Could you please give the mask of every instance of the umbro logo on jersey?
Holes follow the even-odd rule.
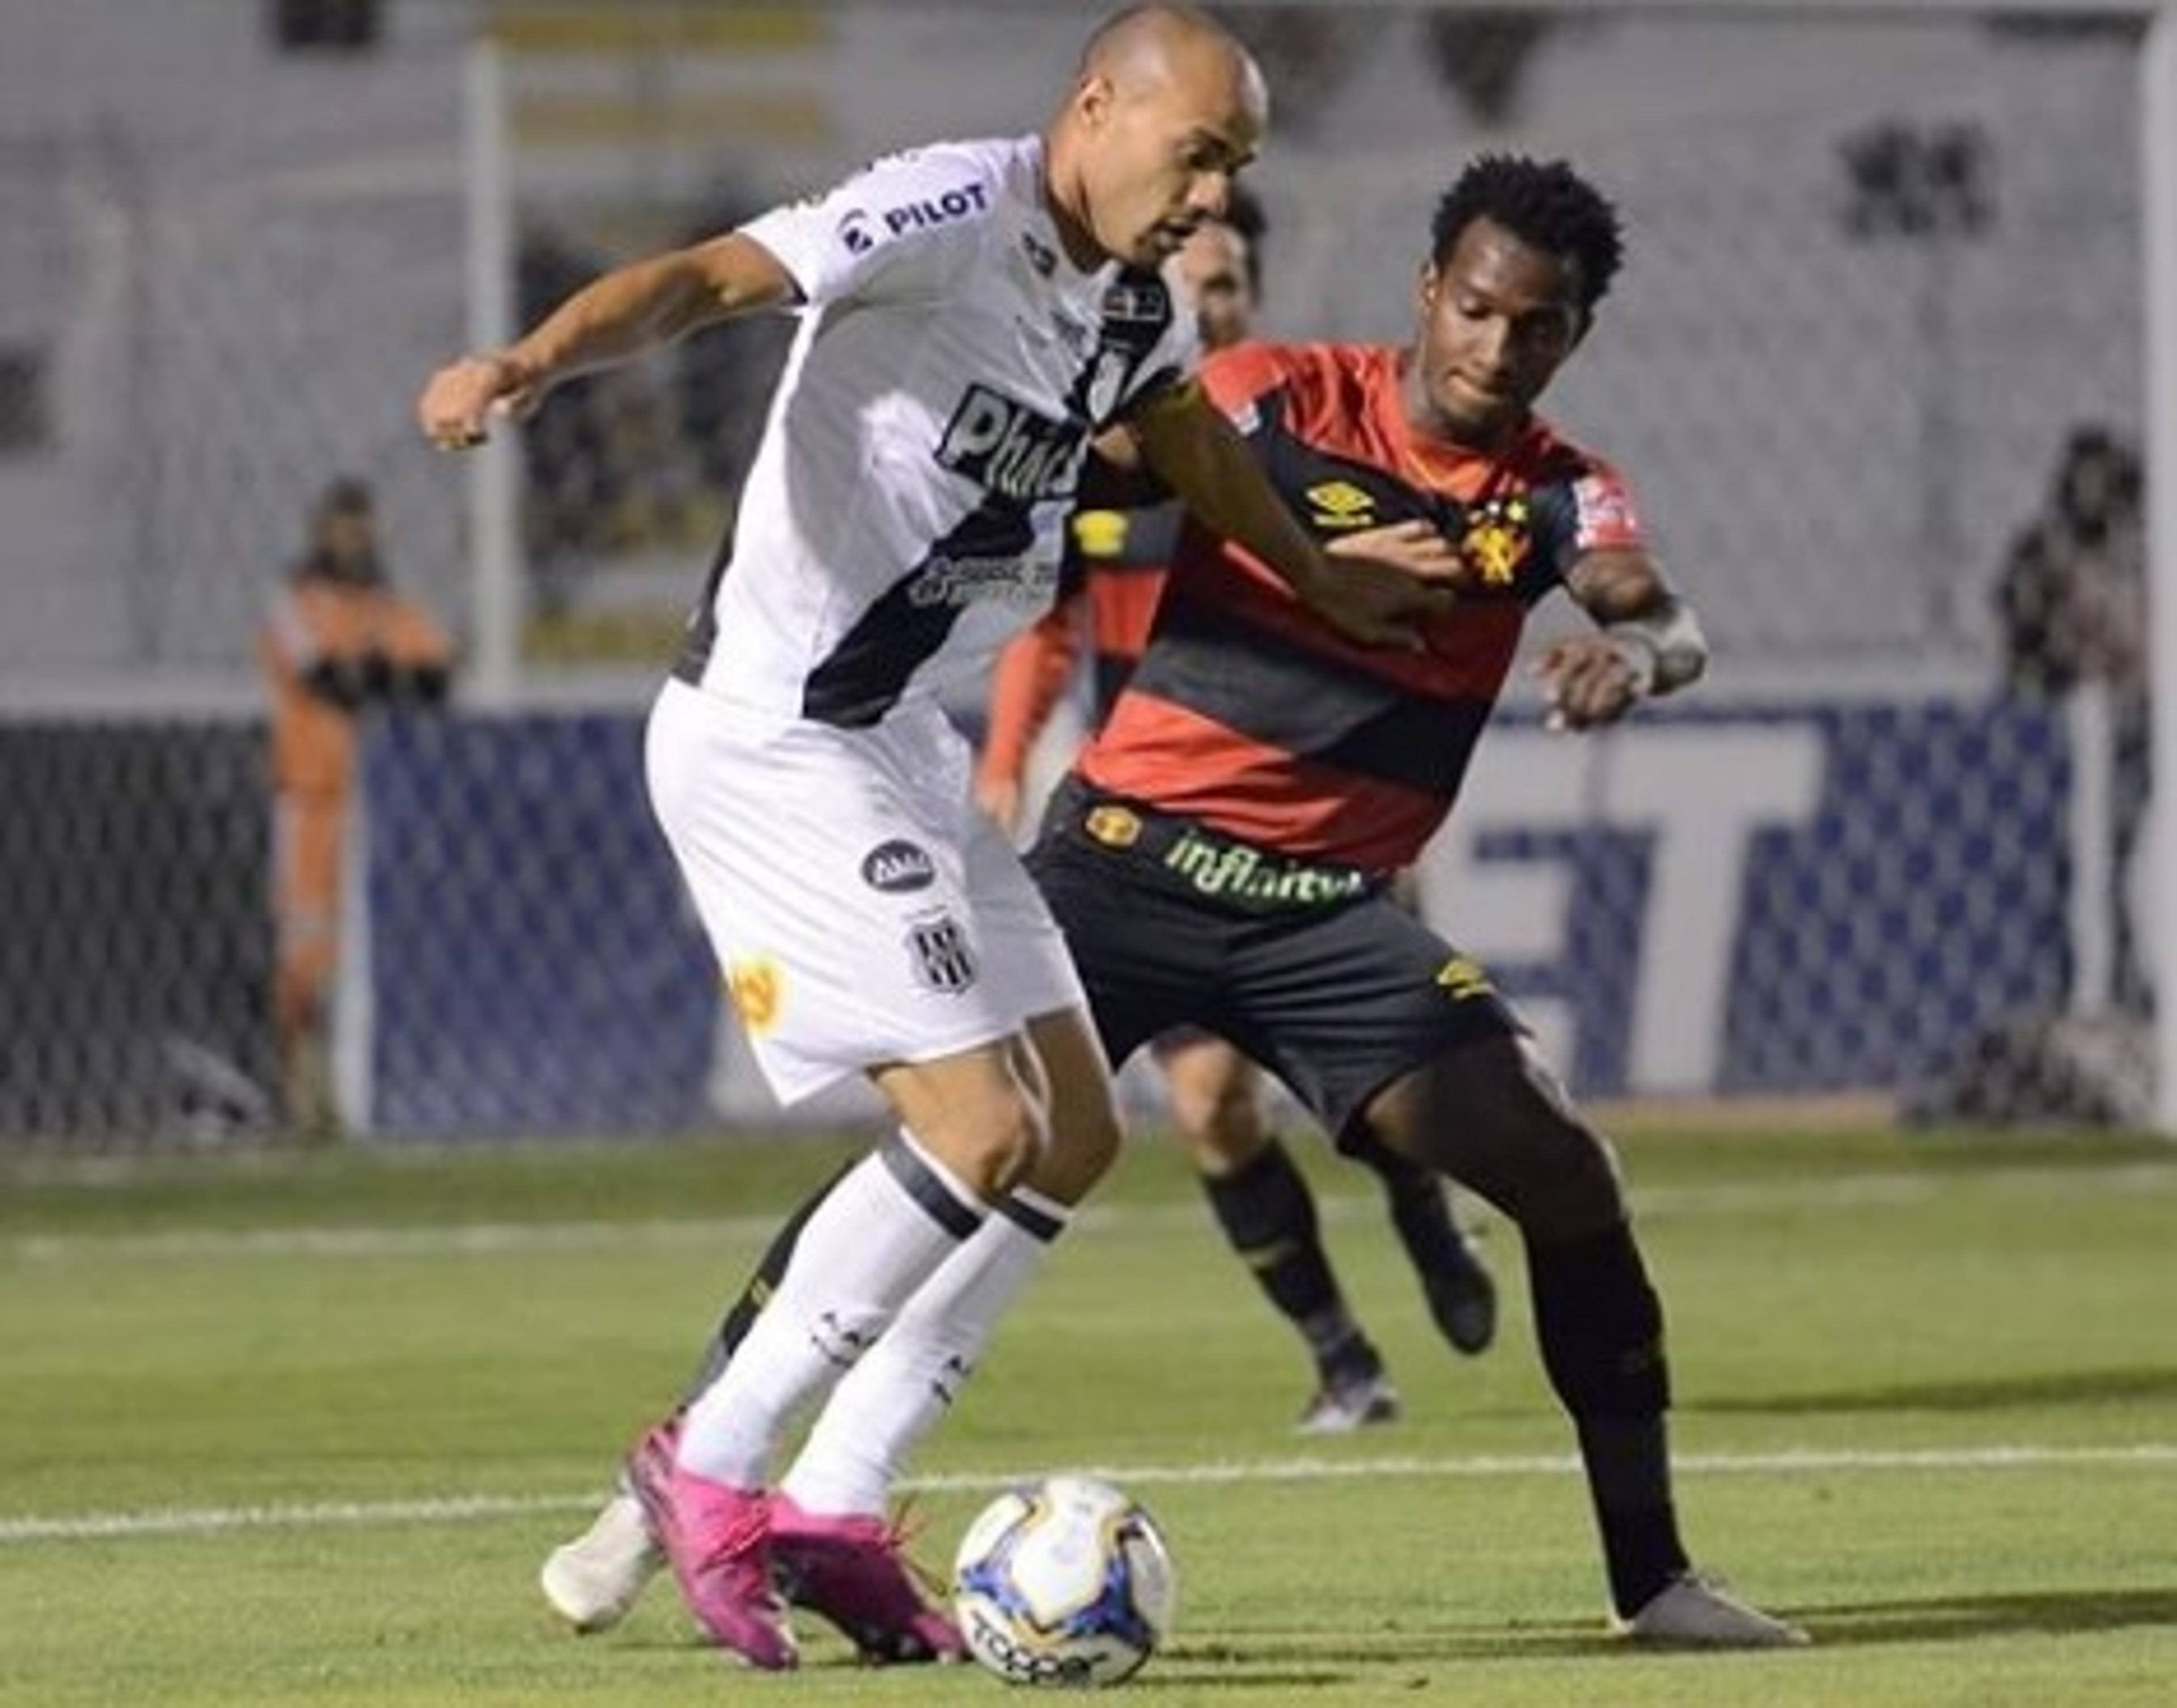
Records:
[[[1375,500],[1370,494],[1351,483],[1336,479],[1309,488],[1304,494],[1312,508],[1311,518],[1319,528],[1345,531],[1373,525]]]
[[[1054,250],[1039,240],[1033,232],[1021,232],[1022,247],[1032,267],[1039,276],[1049,278],[1054,275],[1056,265],[1056,256]]]
[[[1487,974],[1478,963],[1465,957],[1454,957],[1438,971],[1434,982],[1447,991],[1454,1001],[1461,1001],[1492,994],[1495,987]]]
[[[1082,427],[1071,422],[1055,421],[980,384],[971,384],[947,426],[936,455],[940,464],[1005,498],[1025,501],[1070,495],[1074,488],[1084,442]]]

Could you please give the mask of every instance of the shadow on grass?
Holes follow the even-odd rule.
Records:
[[[1158,1677],[1176,1684],[1256,1683],[1274,1678],[1322,1684],[1351,1681],[1358,1669],[1409,1668],[1416,1684],[1426,1682],[1424,1668],[1486,1658],[1558,1657],[1601,1655],[1618,1646],[1596,1621],[1383,1630],[1379,1632],[1260,1633],[1239,1642],[1181,1642],[1159,1656]]]
[[[1904,1642],[1958,1640],[2012,1634],[2082,1634],[2141,1627],[2177,1626],[2177,1587],[2164,1589],[2091,1590],[2032,1591],[1831,1605],[1793,1609],[1825,1645],[1846,1646]]]
[[[1836,1413],[1907,1411],[1967,1412],[2027,1407],[2069,1406],[2177,1398],[2177,1368],[2142,1367],[1852,1389],[1797,1395],[1722,1398],[1687,1405],[1682,1409],[1720,1414],[1800,1416]]]
[[[1418,1687],[1430,1667],[1481,1660],[1556,1660],[1634,1652],[1591,1623],[1539,1622],[1516,1626],[1486,1625],[1374,1634],[1263,1634],[1240,1644],[1205,1642],[1176,1645],[1140,1683],[1214,1687],[1286,1683],[1302,1687],[1349,1682],[1366,1670],[1407,1669]],[[1998,1636],[2083,1634],[2143,1627],[2177,1626],[2177,1587],[2154,1589],[2049,1591],[1779,1607],[1771,1609],[1809,1628],[1818,1648],[1975,1640]],[[1660,1648],[1640,1652],[1665,1656],[1687,1651]]]
[[[1212,1690],[1307,1689],[1347,1687],[1373,1675],[1385,1688],[1421,1689],[1433,1684],[1435,1670],[1472,1662],[1683,1656],[1684,1649],[1634,1650],[1603,1632],[1597,1622],[1536,1622],[1361,1632],[1259,1632],[1234,1641],[1202,1640],[1174,1644],[1126,1687],[1134,1695]],[[1809,1627],[1819,1649],[1968,1641],[1999,1636],[2084,1634],[2144,1627],[2177,1626],[2177,1587],[2014,1592],[1787,1607],[1772,1609]],[[704,1646],[683,1634],[634,1637],[622,1633],[614,1646],[662,1654]],[[804,1665],[818,1671],[848,1671],[858,1666],[849,1650],[827,1640],[816,1644]]]

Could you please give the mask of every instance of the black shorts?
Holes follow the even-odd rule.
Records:
[[[1099,848],[1052,822],[1028,862],[1069,942],[1106,1053],[1116,1067],[1143,1044],[1175,1028],[1195,1028],[1223,1038],[1284,1082],[1339,1143],[1348,1142],[1359,1116],[1379,1090],[1459,1045],[1524,1029],[1481,972],[1379,886],[1330,906],[1247,913],[1172,887],[1135,851]]]

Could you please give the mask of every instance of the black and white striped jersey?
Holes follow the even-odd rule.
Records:
[[[885,158],[827,193],[766,213],[742,228],[783,264],[804,296],[802,319],[740,503],[736,530],[691,620],[679,676],[727,699],[843,727],[872,725],[902,701],[924,698],[984,671],[997,647],[1050,603],[1081,463],[1094,432],[1191,368],[1197,353],[1193,320],[1160,275],[1112,263],[1084,273],[1068,262],[1045,205],[1040,138],[940,144]]]

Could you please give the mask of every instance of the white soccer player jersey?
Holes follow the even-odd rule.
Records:
[[[847,728],[876,724],[894,707],[979,674],[1004,640],[1049,606],[1056,589],[1064,526],[1089,437],[1130,406],[1191,370],[1197,352],[1193,321],[1159,275],[1114,263],[1085,274],[1067,260],[1043,199],[1041,139],[1031,138],[940,144],[886,158],[825,194],[769,212],[743,227],[792,274],[807,305],[742,497],[730,559],[715,568],[676,675],[727,700]]]

